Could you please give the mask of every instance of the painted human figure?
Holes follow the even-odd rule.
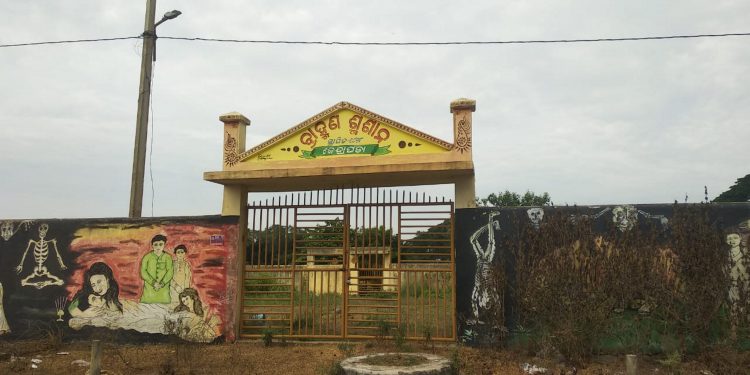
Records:
[[[532,225],[535,229],[539,229],[544,216],[544,212],[543,208],[539,207],[532,207],[526,211],[529,219]]]
[[[1,282],[0,284],[0,335],[4,335],[5,334],[10,333],[10,328],[8,324],[5,316],[3,304],[4,292],[3,287]]]
[[[182,291],[192,286],[192,272],[191,267],[187,259],[187,249],[185,245],[179,244],[174,250],[175,258],[173,262],[173,276],[170,287],[171,288],[170,292],[171,302],[174,304],[179,302],[178,297]]]
[[[54,249],[57,259],[62,270],[67,268],[62,259],[55,239],[47,240],[45,238],[49,228],[46,223],[39,226],[39,240],[29,240],[28,244],[23,254],[20,262],[16,269],[19,274],[23,271],[23,266],[29,250],[33,248],[33,254],[35,265],[33,272],[20,281],[22,286],[33,286],[39,289],[52,285],[63,285],[63,280],[56,276],[50,273],[45,265],[49,255],[50,245]]]
[[[112,269],[106,264],[102,262],[95,262],[84,274],[84,280],[81,288],[74,296],[68,308],[70,315],[75,318],[89,318],[105,316],[111,314],[121,314],[123,310],[123,306],[119,300],[119,286],[114,277]]]
[[[500,213],[498,212],[490,212],[488,216],[488,224],[481,227],[471,235],[470,239],[476,258],[476,269],[474,286],[471,297],[472,311],[476,323],[483,323],[482,319],[488,315],[493,315],[495,305],[501,301],[495,283],[491,280],[492,266],[496,249],[494,230],[499,228],[499,222],[492,219]],[[483,247],[479,241],[479,237],[486,232],[488,237],[487,246]]]
[[[740,299],[740,290],[743,289],[750,293],[750,290],[747,290],[750,285],[748,280],[746,255],[741,246],[741,237],[739,233],[734,232],[728,234],[726,237],[726,241],[730,248],[730,270],[731,284],[729,292],[729,299],[732,305],[736,305]]]
[[[174,313],[183,315],[181,329],[178,333],[179,336],[189,341],[209,342],[218,336],[217,331],[219,323],[218,319],[215,315],[211,315],[208,310],[204,310],[197,291],[192,288],[185,288],[179,295],[179,305],[174,309]]]
[[[170,285],[173,275],[173,264],[171,255],[163,251],[167,241],[166,236],[160,234],[153,237],[151,241],[151,251],[142,257],[140,268],[140,275],[144,282],[143,291],[140,301],[143,303],[150,303],[169,304],[171,300],[170,291]]]

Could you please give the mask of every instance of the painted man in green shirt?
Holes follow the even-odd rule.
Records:
[[[171,255],[164,252],[167,239],[164,235],[158,234],[151,239],[151,251],[142,258],[140,268],[140,275],[144,282],[143,292],[140,301],[143,303],[153,303],[168,304],[171,302],[170,293],[170,282],[173,276],[173,261]]]

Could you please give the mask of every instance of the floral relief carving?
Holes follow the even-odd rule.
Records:
[[[463,153],[470,150],[472,146],[471,135],[471,122],[465,117],[458,121],[457,132],[455,141],[454,148]]]
[[[232,137],[227,131],[226,133],[226,138],[224,144],[224,164],[230,167],[238,163],[240,158],[237,152],[237,142],[236,138]]]

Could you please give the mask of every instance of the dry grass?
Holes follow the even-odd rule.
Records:
[[[513,310],[519,311],[521,326],[525,327],[530,352],[564,357],[571,364],[582,365],[598,353],[605,352],[650,354],[657,353],[664,355],[676,350],[693,358],[698,354],[714,350],[717,345],[729,343],[741,348],[740,342],[731,336],[730,326],[735,325],[739,333],[745,326],[740,322],[730,322],[728,315],[727,294],[730,284],[727,246],[724,241],[725,234],[715,224],[715,215],[709,206],[680,206],[675,208],[668,227],[649,222],[627,231],[621,231],[611,223],[607,228],[595,228],[592,222],[584,218],[573,220],[561,213],[545,217],[545,224],[537,231],[525,222],[518,224],[514,235],[504,238],[504,244],[516,261],[515,288],[511,288],[516,303]],[[504,290],[506,278],[501,269],[496,269],[498,290]],[[603,343],[619,341],[619,349],[608,348]],[[505,326],[501,316],[495,325]]]

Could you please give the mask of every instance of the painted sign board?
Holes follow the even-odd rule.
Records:
[[[438,153],[450,151],[451,145],[445,142],[345,102],[338,105],[304,122],[267,142],[239,155],[240,162],[284,161],[301,160],[325,160],[333,158],[365,157],[376,157]]]

